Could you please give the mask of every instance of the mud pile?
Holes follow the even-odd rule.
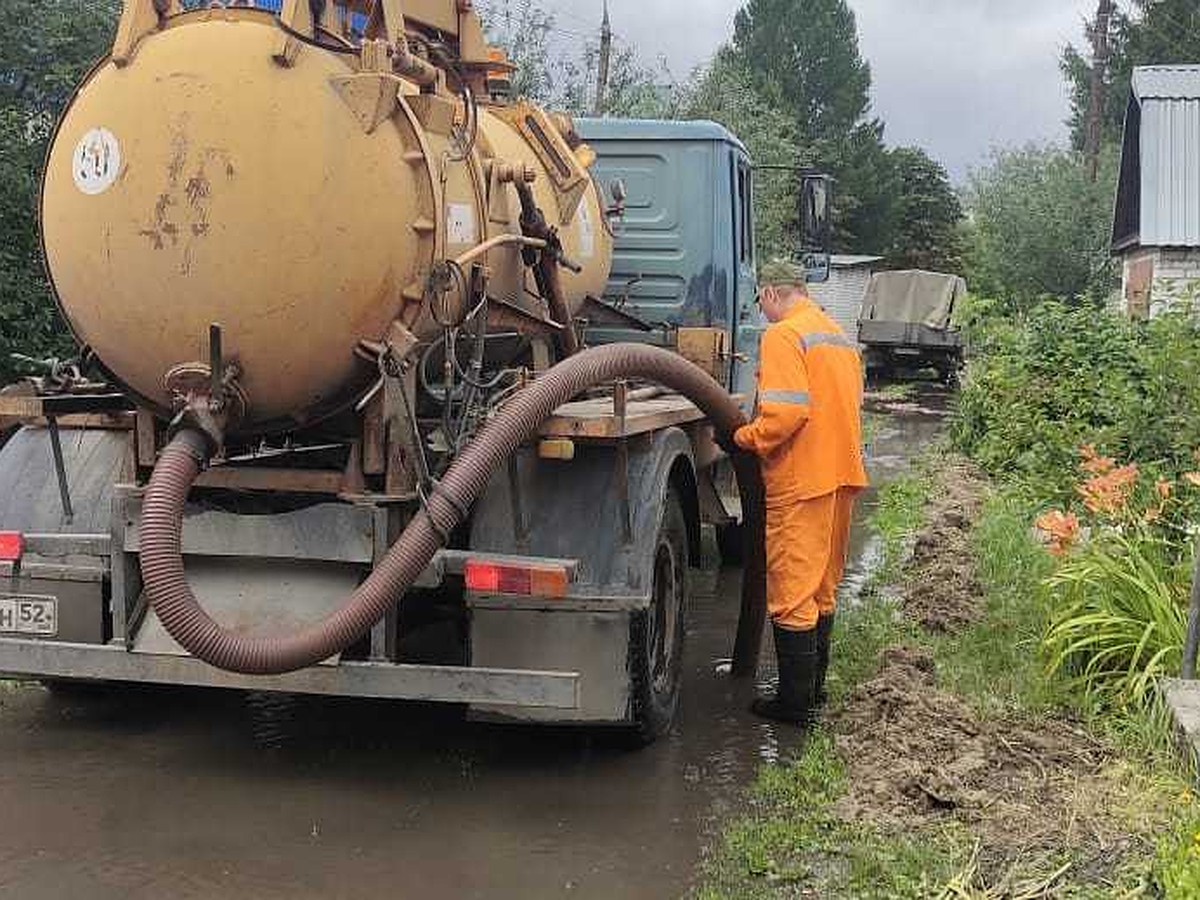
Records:
[[[837,810],[848,821],[869,821],[887,826],[909,828],[952,819],[970,825],[980,839],[982,867],[999,869],[1016,859],[1049,856],[1062,849],[1090,844],[1098,856],[1121,842],[1120,836],[1107,834],[1104,798],[1091,795],[1087,786],[1096,784],[1109,758],[1101,746],[1083,731],[1061,720],[1040,721],[1034,730],[1008,721],[982,721],[962,700],[937,688],[934,662],[926,651],[900,646],[885,651],[882,669],[876,677],[856,688],[833,723],[840,755],[848,762],[849,790]]]
[[[906,613],[924,628],[933,632],[953,632],[981,618],[983,611],[983,590],[976,575],[971,536],[972,525],[981,511],[986,485],[984,478],[971,464],[958,457],[947,457],[938,474],[938,487],[928,510],[928,523],[915,540],[912,558],[900,594],[902,606]]]

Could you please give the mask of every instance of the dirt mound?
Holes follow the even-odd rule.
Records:
[[[1120,838],[1104,835],[1104,804],[1097,801],[1096,777],[1107,760],[1102,748],[1082,730],[1057,719],[1038,723],[1035,730],[1006,721],[981,721],[963,701],[937,688],[934,661],[925,651],[896,646],[886,651],[879,675],[854,690],[843,710],[831,721],[840,755],[848,762],[849,790],[838,806],[838,813],[849,821],[867,821],[906,829],[951,820],[970,824],[980,839],[982,868],[1000,871],[1025,856],[1047,857],[1068,846],[1078,847],[1081,839],[1095,847],[1097,855],[1113,848]]]
[[[976,576],[971,538],[971,528],[981,509],[986,483],[982,475],[969,463],[957,457],[948,457],[938,471],[938,488],[928,508],[928,524],[918,534],[914,544],[912,560],[901,593],[902,605],[906,612],[928,630],[938,632],[952,632],[980,618],[983,611],[983,590]]]

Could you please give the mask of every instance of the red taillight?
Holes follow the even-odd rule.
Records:
[[[17,562],[21,560],[24,549],[23,533],[15,531],[0,531],[0,561],[7,562]]]
[[[531,566],[499,563],[487,561],[469,560],[464,567],[465,584],[469,591],[485,594],[507,594],[527,596],[533,595],[562,598],[566,594],[568,578],[565,568],[558,566]]]

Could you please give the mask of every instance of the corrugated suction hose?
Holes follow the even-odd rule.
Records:
[[[140,564],[148,599],[167,631],[185,650],[215,667],[244,674],[267,675],[287,673],[314,665],[349,648],[369,632],[423,572],[448,535],[464,518],[499,466],[535,433],[556,408],[591,387],[620,378],[645,378],[684,394],[704,412],[720,434],[729,434],[745,420],[735,400],[705,372],[672,352],[640,344],[613,344],[581,352],[557,365],[512,398],[457,458],[431,497],[424,512],[416,515],[386,556],[336,613],[297,633],[264,639],[241,636],[216,623],[203,609],[187,584],[181,550],[182,523],[188,491],[207,460],[207,441],[198,431],[182,430],[162,452],[144,496],[140,532]],[[765,586],[760,542],[751,541],[734,670],[743,674],[753,671],[765,612]],[[754,462],[738,453],[734,456],[749,534],[761,534],[761,477]]]

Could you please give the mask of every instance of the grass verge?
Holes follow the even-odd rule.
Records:
[[[1035,858],[991,845],[989,830],[967,816],[914,816],[911,821],[866,820],[846,815],[844,806],[853,787],[836,735],[818,728],[794,760],[762,768],[750,792],[748,812],[730,825],[706,861],[697,900],[808,896],[860,898],[1059,898],[1160,897],[1176,900],[1200,897],[1200,807],[1178,762],[1153,739],[1154,722],[1090,718],[1056,677],[1049,676],[1040,644],[1049,618],[1049,598],[1042,585],[1052,563],[1031,534],[1028,508],[1014,496],[989,497],[974,530],[975,567],[986,600],[981,619],[952,635],[930,635],[901,613],[892,585],[902,580],[912,540],[924,524],[925,510],[935,489],[936,461],[881,488],[870,521],[882,544],[882,563],[855,607],[841,611],[830,685],[834,711],[862,684],[877,675],[885,649],[901,644],[933,655],[937,671],[936,691],[959,699],[1000,738],[1052,732],[1056,725],[1077,723],[1095,738],[1100,762],[1073,786],[1072,768],[1049,772],[1056,809],[1043,811],[1033,802],[1030,826],[1082,821],[1090,832],[1050,841]]]

